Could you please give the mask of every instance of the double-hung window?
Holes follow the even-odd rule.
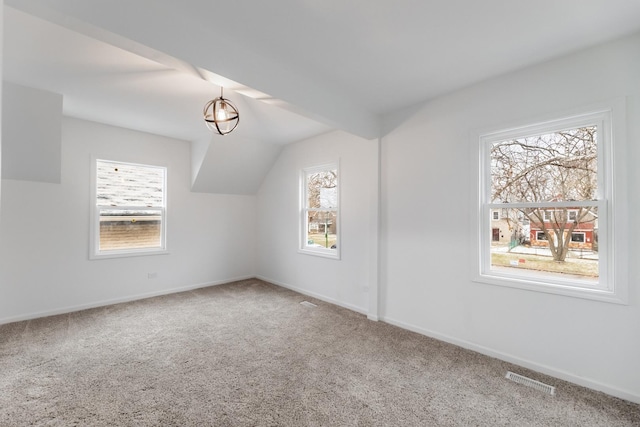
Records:
[[[619,302],[623,299],[614,282],[613,179],[611,111],[603,111],[480,135],[480,173],[478,233],[479,237],[477,281],[553,293]],[[497,209],[509,223],[509,237],[498,241],[492,238],[492,220]]]
[[[303,169],[301,173],[300,248],[301,252],[332,258],[339,258],[340,251],[339,232],[339,169],[337,163],[327,165],[317,166]]]
[[[95,160],[94,206],[93,210],[91,252],[92,258],[154,254],[166,252],[166,168],[162,167],[102,160]]]

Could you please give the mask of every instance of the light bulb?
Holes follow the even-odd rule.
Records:
[[[216,120],[221,121],[226,121],[228,117],[227,111],[226,108],[227,108],[226,103],[222,102],[221,102],[219,107],[216,112]]]

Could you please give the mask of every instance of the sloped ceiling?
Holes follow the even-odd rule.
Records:
[[[21,11],[5,11],[5,78],[13,82],[64,94],[66,114],[107,122],[197,142],[193,190],[242,194],[253,194],[283,145],[337,128],[370,139],[380,136],[385,117],[467,85],[640,30],[640,2],[625,0],[541,0],[534,2],[454,0],[345,1],[331,0],[218,1],[204,0],[5,0],[5,4]],[[242,114],[239,128],[222,140],[206,133],[200,120],[203,103],[217,95],[220,85],[225,85],[225,95],[237,103]]]
[[[161,135],[198,143],[200,148],[191,152],[199,158],[193,160],[192,187],[193,191],[234,194],[254,194],[284,144],[304,139],[331,130],[327,125],[255,99],[225,89],[225,97],[232,99],[241,112],[241,124],[233,133],[223,137],[209,132],[202,119],[202,109],[207,101],[219,95],[220,88],[183,63],[146,48],[138,48],[148,56],[143,56],[12,8],[5,9],[4,77],[7,81],[64,95],[64,114],[70,116]]]

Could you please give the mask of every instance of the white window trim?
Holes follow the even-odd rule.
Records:
[[[472,131],[471,150],[475,174],[471,176],[473,183],[473,205],[478,206],[473,220],[474,240],[472,255],[472,281],[487,284],[620,304],[628,304],[628,249],[627,244],[628,212],[625,194],[627,189],[626,166],[626,99],[620,98],[574,110],[529,121],[536,124],[519,123],[492,129]],[[490,161],[487,151],[488,143],[513,137],[521,137],[559,129],[590,124],[598,124],[600,139],[598,146],[598,182],[603,184],[599,190],[598,201],[581,202],[577,205],[597,205],[599,210],[599,243],[600,263],[599,285],[595,287],[577,280],[537,278],[532,276],[503,273],[490,270],[490,249],[489,208],[501,207],[484,202],[489,190],[486,174],[490,172]],[[550,203],[548,207],[576,207],[576,201],[564,204]],[[544,202],[535,205],[545,207]]]
[[[342,224],[340,215],[342,202],[341,199],[341,180],[340,161],[328,163],[301,168],[299,178],[300,193],[299,216],[299,237],[298,252],[304,254],[338,260],[341,260],[341,251],[342,243],[341,234]],[[337,248],[333,249],[317,247],[311,247],[307,245],[307,231],[308,227],[307,202],[307,187],[306,178],[308,174],[329,170],[337,169],[337,193],[338,205],[336,211],[336,218],[337,224],[336,228],[337,244]],[[327,209],[318,209],[322,211]]]
[[[494,221],[500,220],[500,212],[497,210],[493,210],[491,214],[493,222]]]
[[[90,231],[90,238],[89,259],[92,260],[118,258],[138,256],[159,255],[169,254],[166,243],[167,223],[167,170],[166,166],[152,165],[119,161],[102,158],[92,157],[91,170],[91,177],[90,184],[91,188]],[[99,251],[99,235],[100,231],[99,222],[101,209],[111,207],[99,207],[96,202],[97,194],[97,161],[110,162],[125,165],[142,166],[146,167],[165,168],[164,181],[164,196],[163,198],[164,206],[157,208],[152,208],[144,207],[148,210],[157,210],[161,212],[162,217],[161,226],[161,248],[146,248],[119,250]],[[118,207],[118,209],[123,208],[127,207]]]
[[[582,243],[587,243],[586,237],[586,233],[584,232],[579,231],[575,231],[571,233],[571,242]],[[581,235],[582,237],[582,241],[574,241],[573,238],[574,235]]]

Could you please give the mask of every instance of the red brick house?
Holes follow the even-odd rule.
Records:
[[[571,238],[569,244],[569,249],[580,249],[597,250],[597,215],[590,211],[577,223],[571,233]],[[532,246],[548,246],[548,241],[543,229],[542,225],[536,217],[532,214],[530,225],[530,242]],[[545,210],[544,216],[545,227],[553,239],[555,236],[555,228],[562,228],[562,223],[559,227],[553,224],[555,220],[554,215],[555,212],[551,210]],[[567,234],[576,220],[578,213],[578,209],[569,209],[565,215],[568,221],[564,225],[564,233]]]

